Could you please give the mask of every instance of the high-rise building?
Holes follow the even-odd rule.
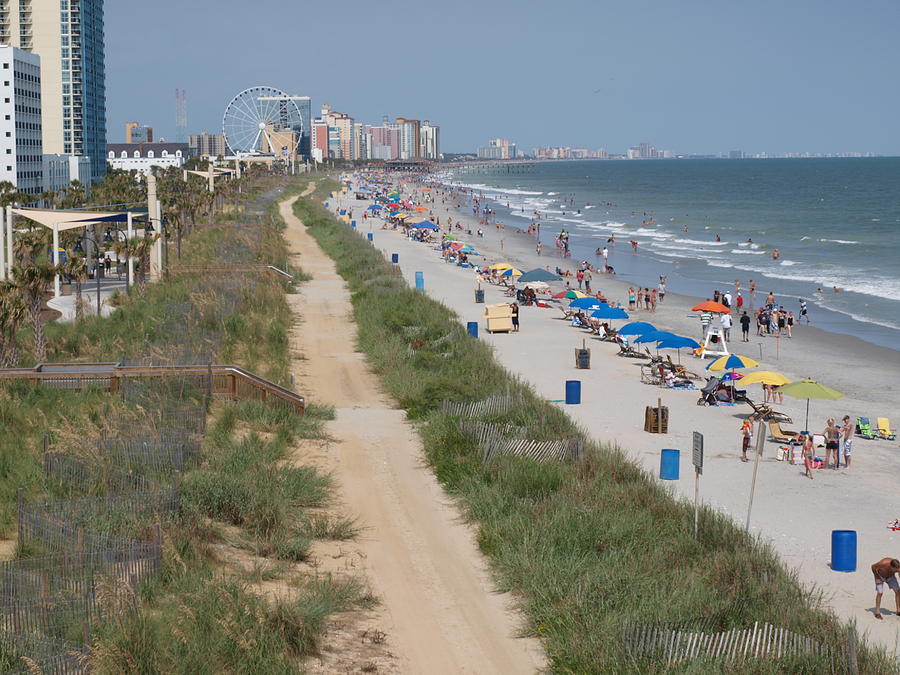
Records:
[[[145,126],[137,122],[128,122],[125,126],[125,143],[153,143],[153,127]]]
[[[329,126],[321,120],[316,119],[311,123],[311,157],[315,162],[320,162],[329,157]]]
[[[371,126],[366,128],[368,159],[387,160],[394,160],[399,159],[400,145],[400,132],[396,125],[383,124],[382,126]]]
[[[300,157],[308,160],[311,156],[312,115],[311,100],[307,95],[303,97],[296,97],[293,99],[297,105],[300,111],[302,122],[302,128],[298,150]]]
[[[95,180],[102,176],[106,167],[106,116],[103,0],[4,0],[0,5],[0,41],[35,53],[41,58],[41,113],[44,151],[53,154],[85,155],[91,158],[92,175]]]
[[[427,119],[420,125],[420,151],[419,156],[424,159],[428,159],[435,160],[440,159],[440,127],[436,125],[432,125]]]
[[[517,155],[517,147],[515,143],[511,143],[508,139],[492,139],[487,146],[481,147],[477,149],[477,157],[485,159],[515,159]]]
[[[420,157],[420,124],[419,120],[409,119],[398,117],[395,123],[399,125],[400,135],[400,159],[415,159]]]
[[[215,157],[224,156],[228,154],[225,136],[221,134],[210,134],[204,131],[199,134],[189,136],[188,144],[191,156],[204,157]]]
[[[2,88],[0,97],[0,180],[10,182],[20,191],[35,195],[43,190],[43,159],[41,121],[41,78],[40,59],[36,54],[6,45],[0,45],[0,69]]]

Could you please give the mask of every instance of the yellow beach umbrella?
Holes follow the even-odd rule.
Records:
[[[744,377],[740,381],[742,386],[756,383],[760,383],[768,385],[780,386],[791,383],[791,380],[782,374],[770,371],[758,371]]]
[[[712,371],[719,371],[758,367],[759,363],[748,357],[731,354],[731,355],[720,357],[708,365],[706,369]]]
[[[496,263],[486,268],[489,270],[493,270],[502,271],[508,269],[513,268],[513,265],[506,263]]]
[[[394,218],[400,219],[402,220],[410,217],[409,214],[399,214]]]

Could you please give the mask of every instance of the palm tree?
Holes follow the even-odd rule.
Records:
[[[8,281],[0,282],[0,366],[6,368],[19,366],[18,330],[27,313],[26,306],[20,290],[14,283]]]
[[[150,267],[150,254],[154,244],[160,235],[151,235],[149,236],[139,237],[132,239],[129,243],[129,247],[131,256],[137,259],[139,265],[137,278],[139,295],[141,298],[145,295],[149,269]]]
[[[61,273],[74,279],[76,292],[75,311],[75,315],[76,321],[82,320],[84,313],[84,304],[82,298],[82,289],[83,283],[88,277],[88,271],[86,261],[84,257],[79,255],[69,254],[65,263],[61,264]]]
[[[44,294],[46,294],[58,271],[57,267],[47,262],[34,262],[30,264],[14,266],[13,271],[14,278],[23,294],[33,332],[35,358],[42,363],[47,358],[47,344],[41,312]]]

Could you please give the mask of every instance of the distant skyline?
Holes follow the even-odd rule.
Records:
[[[295,4],[277,0],[194,2],[160,0],[140,11],[128,3],[106,3],[108,141],[122,142],[125,122],[138,121],[153,127],[157,138],[175,139],[175,88],[188,90],[188,132],[220,133],[222,112],[231,97],[249,86],[267,85],[312,98],[315,112],[325,102],[365,123],[378,123],[384,115],[426,119],[442,126],[442,150],[467,153],[497,137],[509,138],[525,151],[542,146],[601,147],[618,154],[642,141],[683,154],[710,154],[738,150],[753,154],[869,152],[900,156],[897,114],[900,104],[896,73],[900,50],[895,34],[900,22],[900,1],[878,0],[851,5],[830,0],[738,4],[713,1],[612,3],[603,1],[509,2],[460,0],[451,6],[419,4],[413,12],[405,1],[385,0],[378,5],[348,0],[338,8],[312,3]]]

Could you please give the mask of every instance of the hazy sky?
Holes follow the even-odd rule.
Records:
[[[855,3],[830,0],[675,0],[518,0],[389,0],[328,3],[291,0],[156,0],[150,4],[113,0],[106,2],[108,141],[124,141],[124,122],[134,119],[154,127],[158,136],[174,137],[174,88],[188,89],[188,131],[220,132],[222,113],[230,98],[246,87],[267,85],[312,98],[314,114],[324,101],[366,123],[379,123],[383,115],[428,119],[442,127],[442,150],[466,152],[494,137],[507,137],[527,151],[538,145],[564,145],[621,151],[643,140],[676,152],[820,152],[865,151],[900,155],[900,0],[867,0]]]

